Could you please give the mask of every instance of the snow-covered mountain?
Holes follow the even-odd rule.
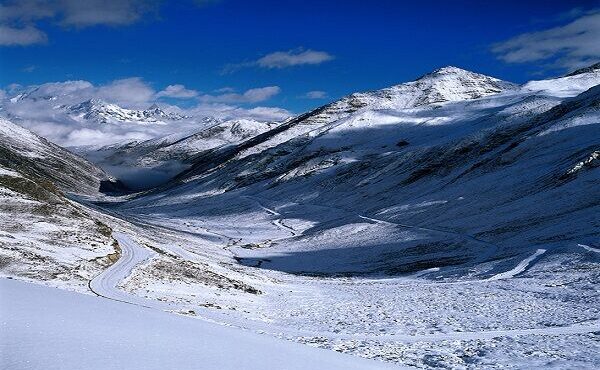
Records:
[[[140,263],[120,286],[128,294],[158,307],[183,310],[209,304],[212,309],[200,310],[202,317],[324,348],[421,367],[505,367],[568,366],[597,367],[598,359],[592,334],[600,329],[596,284],[600,277],[599,214],[600,73],[595,67],[573,75],[516,85],[453,68],[444,68],[415,81],[381,90],[355,94],[309,112],[238,143],[201,151],[191,157],[192,166],[167,184],[106,207],[110,212],[145,227],[143,233],[156,232],[153,245],[161,251]],[[237,282],[238,289],[215,288],[206,277],[217,273]],[[231,286],[219,279],[219,287]]]
[[[520,86],[448,66],[408,83],[377,91],[355,94],[296,118],[242,143],[198,155],[191,169],[181,174],[168,190],[157,191],[160,203],[150,194],[131,203],[152,205],[147,212],[165,212],[173,206],[172,199],[188,199],[194,194],[216,199],[229,199],[230,193],[256,194],[276,202],[294,202],[300,209],[308,202],[381,218],[387,222],[410,223],[433,229],[456,230],[502,245],[490,258],[511,254],[526,253],[531,248],[550,245],[549,239],[571,244],[579,238],[589,238],[588,229],[576,225],[590,222],[597,207],[595,200],[577,195],[588,193],[597,185],[597,175],[593,169],[572,175],[580,163],[595,163],[598,138],[597,132],[599,89],[589,87],[600,83],[600,75],[597,68],[572,76],[530,83]],[[469,252],[463,247],[449,253],[461,269],[467,261],[479,258],[474,250]],[[354,265],[352,269],[381,271],[382,266],[373,267],[372,255],[366,255],[365,266]],[[304,271],[324,272],[322,266],[297,264]],[[420,254],[421,263],[436,263],[437,255]],[[389,271],[405,268],[406,259],[400,258],[403,266],[396,266],[392,258],[388,262]],[[336,271],[339,259],[332,259],[325,270]],[[557,194],[571,198],[568,202],[556,203]],[[275,250],[243,254],[270,256]],[[581,215],[576,223],[573,216],[576,211]],[[515,229],[527,231],[515,233]]]
[[[198,130],[177,133],[145,141],[106,146],[98,148],[94,147],[77,148],[77,151],[107,170],[118,173],[121,180],[135,188],[147,188],[164,182],[186,169],[193,163],[195,157],[209,151],[225,148],[232,145],[238,144],[276,127],[278,123],[257,121],[248,119],[221,120],[210,117],[205,117],[198,123],[202,128]]]
[[[91,99],[75,105],[56,107],[59,109],[65,109],[69,116],[79,121],[83,121],[94,122],[104,124],[113,123],[111,124],[126,123],[153,124],[165,124],[170,121],[178,121],[189,117],[175,113],[163,111],[158,105],[154,104],[147,109],[141,110],[126,109],[114,104],[110,104],[98,99]]]
[[[340,122],[344,118],[351,117],[355,112],[369,110],[409,111],[416,108],[425,111],[437,108],[443,103],[484,97],[506,91],[512,91],[516,89],[517,85],[491,77],[454,67],[444,67],[423,76],[414,81],[397,85],[379,90],[353,94],[288,121],[279,128],[267,134],[268,139],[260,143],[256,142],[246,148],[243,155],[252,154],[285,142],[293,138],[300,140],[306,136],[314,136]]]
[[[488,76],[464,70],[456,67],[449,66],[438,69],[419,78],[414,81],[397,85],[383,89],[365,93],[355,93],[337,103],[354,108],[369,106],[373,109],[399,109],[414,108],[424,106],[432,106],[437,103],[442,103],[480,98],[502,92],[516,89],[517,85]]]

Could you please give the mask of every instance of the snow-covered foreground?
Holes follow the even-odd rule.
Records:
[[[0,368],[7,370],[38,369],[42,370],[93,369],[105,370],[140,369],[299,369],[383,369],[392,367],[383,363],[355,358],[350,356],[283,341],[270,337],[229,328],[182,316],[111,301],[106,299],[12,280],[0,279]]]

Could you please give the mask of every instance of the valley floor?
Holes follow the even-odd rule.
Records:
[[[303,214],[320,213],[319,222],[310,222],[292,216],[285,206],[271,204],[259,198],[241,196],[235,208],[244,212],[216,215],[204,210],[178,215],[159,213],[107,204],[103,206],[121,248],[121,259],[90,281],[89,287],[92,293],[116,302],[96,303],[136,311],[136,315],[159,315],[158,311],[167,311],[188,317],[186,321],[202,327],[207,321],[244,330],[235,333],[260,333],[261,342],[273,337],[403,366],[422,368],[508,368],[565,367],[597,368],[600,364],[599,251],[590,245],[575,245],[565,249],[537,249],[487,262],[476,262],[460,275],[450,267],[429,267],[394,275],[372,274],[368,268],[348,274],[336,273],[346,262],[354,266],[372,257],[366,247],[365,254],[348,253],[346,249],[323,251],[323,246],[352,235],[353,241],[359,248],[362,239],[375,239],[383,245],[392,240],[435,240],[455,237],[448,232],[396,224],[370,217],[306,206]],[[485,242],[462,235],[462,242],[484,250]],[[322,272],[331,269],[334,273],[302,273],[303,266],[320,267]],[[332,368],[316,358],[314,368]],[[11,282],[2,285],[11,295]],[[343,265],[330,265],[332,259]]]

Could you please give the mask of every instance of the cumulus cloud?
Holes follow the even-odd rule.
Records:
[[[13,0],[9,0],[0,6],[0,45],[8,46],[37,44],[47,42],[47,35],[37,26],[40,20],[49,20],[65,27],[84,27],[100,25],[119,26],[131,24],[141,19],[145,15],[156,11],[161,1],[146,0]]]
[[[124,79],[116,80],[111,83],[98,88],[97,95],[100,98],[108,101],[112,101],[121,105],[130,106],[136,106],[142,103],[148,103],[154,97],[155,91],[139,77],[133,77]]]
[[[198,96],[199,93],[196,90],[188,89],[182,84],[176,84],[174,85],[168,85],[165,89],[161,91],[156,94],[157,97],[184,98],[192,98]]]
[[[225,87],[214,90],[214,92],[221,93],[228,93],[235,92],[235,88],[226,86],[228,87]]]
[[[241,114],[242,118],[247,117],[255,119],[261,121],[281,121],[291,117],[292,113],[286,109],[275,107],[257,107],[249,109]]]
[[[306,93],[303,97],[307,99],[322,99],[327,98],[327,94],[325,91],[315,90],[314,91],[310,91]]]
[[[306,50],[301,48],[285,51],[279,51],[268,54],[254,61],[227,65],[223,68],[222,73],[231,73],[246,67],[257,67],[271,69],[281,69],[295,66],[306,65],[317,65],[334,59],[334,56],[324,51]]]
[[[4,22],[13,20],[28,21],[32,21],[40,19],[52,17],[57,13],[58,1],[30,0],[10,0],[8,1],[4,1],[0,6],[0,21]]]
[[[228,93],[217,95],[211,95],[205,94],[200,97],[200,101],[206,103],[255,103],[265,101],[280,93],[281,89],[277,86],[269,86],[265,87],[250,89],[241,94],[237,93]]]
[[[102,145],[107,144],[111,144],[117,142],[121,142],[142,141],[152,139],[154,136],[150,133],[157,130],[140,130],[139,128],[131,127],[113,127],[109,126],[95,129],[91,128],[78,128],[76,127],[68,132],[64,141],[65,145],[74,146]]]
[[[21,85],[17,83],[10,83],[6,88],[8,92],[12,94],[13,93],[20,91],[23,88],[22,85]]]
[[[556,27],[541,31],[522,34],[508,40],[493,45],[492,50],[500,59],[508,63],[519,63],[538,62],[551,63],[557,67],[573,69],[588,65],[600,60],[600,13],[599,9],[586,13],[566,25]]]
[[[26,88],[16,85],[13,87],[9,86],[13,93],[26,93],[28,101],[41,101],[48,100],[65,104],[74,104],[91,98],[103,100],[109,103],[114,103],[126,107],[139,107],[149,103],[154,100],[155,90],[141,78],[137,77],[130,77],[132,78],[119,79],[103,85],[96,86],[87,81],[80,80],[46,83],[38,86],[34,86]]]
[[[12,94],[22,93],[26,93],[29,101],[40,101],[52,99],[68,103],[79,101],[93,97],[95,94],[95,88],[89,81],[75,80],[76,81],[55,82],[42,84],[42,85],[26,88],[17,84],[12,84],[7,87]]]

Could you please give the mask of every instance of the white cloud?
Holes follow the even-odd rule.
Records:
[[[119,128],[109,126],[108,128],[104,127],[100,129],[82,128],[76,128],[68,133],[64,142],[72,146],[80,146],[104,144],[110,144],[116,141],[122,142],[139,141],[148,140],[154,138],[151,134],[142,130],[129,128],[129,130],[123,127]]]
[[[281,121],[292,116],[292,113],[285,109],[276,107],[256,107],[245,111],[242,117],[246,116],[257,120],[264,121]]]
[[[299,48],[294,50],[284,51],[279,51],[268,54],[254,61],[234,64],[229,64],[224,67],[222,71],[223,74],[231,73],[246,67],[257,67],[271,69],[281,69],[295,66],[306,65],[317,65],[334,59],[334,56],[324,51],[306,50]]]
[[[60,11],[62,11],[63,17],[60,21],[62,25],[71,26],[82,27],[98,25],[110,25],[114,26],[131,24],[139,20],[144,14],[157,10],[158,1],[144,0],[88,0],[84,1],[78,0],[63,0],[59,2]]]
[[[205,94],[200,97],[200,101],[207,103],[255,103],[265,101],[280,93],[281,89],[277,86],[268,86],[266,87],[250,89],[242,94],[234,93],[227,93],[219,95],[211,95]]]
[[[225,87],[214,90],[214,92],[221,93],[229,93],[237,91],[235,89],[235,88],[226,86],[228,87]]]
[[[230,105],[217,103],[211,103],[209,104],[203,103],[186,112],[189,114],[199,116],[211,116],[223,119],[249,118],[261,121],[281,121],[292,116],[293,114],[285,109],[276,107],[263,107],[261,106],[248,109]]]
[[[0,4],[0,21],[3,22],[15,20],[26,21],[30,21],[52,17],[56,14],[59,3],[58,1],[30,0],[10,0],[3,3],[5,4]]]
[[[28,88],[25,88],[20,85],[16,84],[9,85],[9,92],[15,94],[21,92],[27,93],[29,100],[36,101],[48,100],[49,99],[59,100],[67,103],[79,101],[94,97],[95,93],[94,87],[89,81],[75,80],[77,81],[54,82]]]
[[[301,65],[316,65],[334,59],[332,55],[326,52],[322,51],[307,50],[297,49],[298,50],[282,51],[271,53],[257,60],[257,65],[264,68],[283,68]]]
[[[180,84],[176,84],[174,85],[168,85],[165,89],[161,91],[156,94],[157,97],[184,98],[192,98],[198,96],[199,93],[195,90],[185,88],[185,86]]]
[[[28,73],[33,72],[36,68],[37,70],[37,66],[33,65],[28,65],[30,66],[27,66],[23,68],[22,69],[23,72],[27,72]]]
[[[327,98],[327,94],[325,91],[315,90],[314,91],[310,91],[306,93],[303,97],[307,99],[322,99]]]
[[[18,45],[23,46],[47,42],[47,38],[46,34],[31,25],[20,28],[9,27],[9,26],[0,24],[0,46],[14,46]]]
[[[573,69],[591,64],[600,60],[600,10],[595,10],[587,13],[566,25],[537,32],[526,33],[493,45],[492,50],[502,60],[509,63],[546,62],[551,62],[558,67]]]
[[[160,1],[150,0],[19,0],[10,0],[0,5],[0,46],[29,45],[47,42],[47,35],[39,29],[36,23],[42,20],[49,20],[66,27],[84,27],[100,25],[119,26],[131,24],[140,20],[144,15],[157,11]]]
[[[94,98],[117,104],[126,107],[142,107],[154,100],[155,90],[139,77],[132,77],[123,79],[115,80],[105,85],[95,86],[90,82],[81,80],[46,83],[41,85],[24,88],[17,85],[13,87],[9,86],[12,93],[22,92],[27,94],[28,100],[35,101],[40,101],[49,100],[66,104],[73,104],[81,102],[85,100]]]
[[[109,84],[102,86],[97,89],[97,97],[109,101],[126,106],[137,106],[142,103],[146,104],[152,100],[155,94],[155,91],[139,77],[133,77],[124,79],[116,80]]]
[[[22,85],[21,85],[17,83],[12,83],[7,86],[7,91],[11,94],[21,90],[23,88]]]

